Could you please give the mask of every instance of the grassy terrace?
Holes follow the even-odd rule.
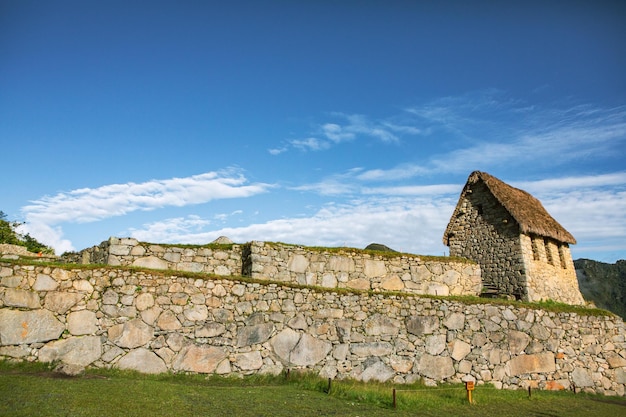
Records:
[[[417,384],[396,386],[389,384],[333,381],[331,385],[326,381],[308,374],[297,375],[261,376],[238,378],[173,374],[149,375],[111,370],[89,370],[83,375],[76,377],[62,376],[54,373],[50,365],[35,363],[13,363],[0,361],[0,415],[5,417],[66,416],[78,417],[123,416],[127,417],[152,416],[235,416],[242,417],[343,416],[377,417],[440,416],[599,416],[622,415],[626,409],[626,399],[569,392],[532,391],[530,397],[525,390],[514,391],[496,390],[488,386],[478,386],[473,394],[474,403],[469,405],[463,385],[451,385],[429,388]],[[393,391],[396,387],[396,409],[393,408]]]
[[[391,292],[367,291],[345,288],[330,288],[315,286],[307,286],[295,283],[276,281],[240,276],[225,276],[191,272],[149,269],[136,267],[114,266],[103,264],[71,264],[50,262],[35,258],[23,258],[16,260],[4,259],[0,261],[11,264],[48,266],[61,268],[69,270],[78,269],[84,270],[105,269],[143,272],[158,276],[167,277],[175,276],[195,279],[216,280],[229,280],[241,282],[256,283],[266,285],[275,285],[292,288],[308,288],[320,292],[344,294],[363,294],[399,297],[413,297],[428,298],[438,300],[448,300],[470,305],[480,304],[501,305],[508,305],[520,308],[526,308],[558,313],[573,313],[590,316],[616,316],[610,311],[582,306],[576,306],[552,301],[536,302],[526,302],[494,298],[487,298],[472,296],[449,296],[417,295],[400,292]]]
[[[451,261],[471,264],[475,264],[475,262],[466,258],[442,256],[422,255],[392,251],[385,251],[362,249],[347,247],[330,247],[308,246],[278,242],[271,242],[265,241],[264,244],[271,246],[278,247],[282,246],[302,248],[304,250],[315,252],[337,254],[366,254],[383,257],[388,259],[393,258],[406,257],[419,258],[424,261],[430,261],[449,262]]]

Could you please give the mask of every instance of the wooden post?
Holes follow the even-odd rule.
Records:
[[[327,393],[330,394],[331,388],[331,378],[328,378],[328,384]]]
[[[528,389],[528,397],[531,398],[531,387],[529,384]]]
[[[396,409],[397,404],[396,401],[396,390],[394,387],[393,392],[393,409]]]
[[[466,386],[467,396],[468,401],[471,405],[473,403],[472,394],[473,389],[474,391],[475,384],[474,386],[474,381],[466,381],[465,386]]]

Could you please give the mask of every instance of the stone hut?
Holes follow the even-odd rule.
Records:
[[[481,266],[484,292],[499,296],[511,296],[524,301],[552,300],[572,304],[585,304],[579,289],[569,244],[576,244],[576,239],[552,217],[537,199],[525,191],[515,188],[484,172],[476,171],[469,176],[443,237],[444,244],[449,247],[450,255],[468,258],[477,262]]]

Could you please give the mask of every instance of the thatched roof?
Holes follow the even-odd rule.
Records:
[[[463,199],[474,184],[482,181],[496,199],[511,215],[519,225],[521,232],[528,235],[533,234],[554,239],[560,242],[576,244],[575,238],[556,221],[546,210],[539,201],[527,192],[509,185],[485,172],[473,171],[470,175],[457,203],[453,217],[456,216]],[[451,231],[452,222],[450,222],[444,234],[444,244],[446,244],[448,235]]]

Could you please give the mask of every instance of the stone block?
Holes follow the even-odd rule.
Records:
[[[33,285],[33,290],[38,291],[53,291],[57,289],[60,284],[49,275],[43,274],[38,274],[34,284]]]
[[[295,273],[304,273],[307,269],[309,265],[309,260],[304,255],[298,254],[293,254],[290,258],[287,264],[288,270]]]
[[[574,384],[577,388],[592,387],[595,385],[592,377],[589,371],[583,368],[578,367],[573,370],[571,374],[572,380]]]
[[[237,346],[240,347],[263,343],[269,339],[274,330],[274,323],[263,323],[255,325],[246,326],[240,329],[237,334]]]
[[[235,359],[234,364],[240,369],[244,371],[259,370],[263,365],[263,360],[260,351],[253,351],[237,354],[235,355]]]
[[[4,304],[7,306],[22,308],[37,309],[41,308],[40,298],[36,292],[12,288],[6,288],[4,296]]]
[[[68,314],[67,319],[67,326],[70,333],[75,336],[95,334],[98,330],[98,320],[95,312],[85,310],[81,310]]]
[[[426,338],[425,345],[425,351],[431,355],[438,355],[444,351],[446,347],[446,335],[431,335]]]
[[[94,289],[92,284],[89,281],[85,280],[77,280],[73,281],[72,285],[75,290],[89,294],[93,293]]]
[[[370,336],[391,335],[396,335],[399,333],[400,327],[399,323],[397,321],[386,316],[380,315],[379,314],[368,318],[364,324],[365,333]]]
[[[69,364],[83,366],[87,366],[100,358],[102,351],[102,345],[99,336],[85,336],[81,337],[72,337],[65,339],[58,340],[50,342],[40,349],[39,354],[39,360],[43,362],[48,362],[59,361]]]
[[[397,276],[393,276],[382,280],[381,283],[381,288],[386,291],[401,291],[403,290],[405,286],[403,280],[401,279]]]
[[[430,295],[441,296],[448,296],[450,291],[448,286],[444,284],[440,283],[430,283],[427,288],[426,293]]]
[[[364,262],[364,272],[365,276],[371,279],[372,278],[385,276],[387,273],[387,269],[384,261],[380,260],[376,260],[366,259]]]
[[[343,256],[331,256],[328,261],[328,270],[338,272],[346,272],[350,273],[355,271],[355,265],[354,261],[351,257]]]
[[[176,265],[176,270],[190,272],[202,272],[205,266],[201,263],[193,262],[181,262],[177,264]]]
[[[65,325],[58,320],[49,310],[20,311],[5,309],[0,309],[0,345],[15,345],[42,342],[58,339],[65,329]]]
[[[148,309],[149,308],[153,307],[155,302],[154,297],[151,293],[142,293],[138,295],[137,296],[134,301],[135,303],[135,307],[136,307],[138,311],[143,311]]]
[[[420,358],[418,368],[420,374],[428,378],[430,378],[436,381],[441,381],[455,374],[452,359],[449,357],[436,356],[425,354]]]
[[[464,328],[465,320],[465,314],[461,313],[453,313],[442,321],[445,327],[451,330],[461,330]]]
[[[182,325],[174,313],[170,310],[164,310],[160,315],[157,321],[157,325],[159,329],[168,331],[181,329]]]
[[[108,250],[110,254],[118,256],[124,256],[129,255],[131,250],[131,246],[119,244],[110,245]]]
[[[138,348],[131,351],[125,355],[117,362],[116,367],[123,370],[131,370],[149,374],[155,374],[164,373],[168,370],[165,364],[165,362],[154,353],[145,348]]]
[[[112,326],[108,331],[108,337],[110,341],[120,347],[125,348],[133,349],[144,345],[151,341],[154,335],[153,328],[145,323],[140,319],[134,319],[125,323]]]
[[[516,355],[522,354],[530,342],[530,337],[526,333],[514,330],[508,331],[507,336],[509,346],[509,350],[511,354]]]
[[[522,355],[517,356],[511,359],[509,363],[510,373],[511,376],[516,376],[524,374],[537,373],[545,373],[554,372],[556,369],[554,352],[545,352],[536,354]]]
[[[370,281],[369,279],[361,278],[356,278],[358,279],[353,279],[349,281],[346,283],[346,287],[354,289],[363,290],[369,290],[371,289],[370,285]]]
[[[626,367],[626,359],[614,352],[609,352],[605,354],[605,356],[606,360],[611,368],[619,368]]]
[[[291,352],[295,347],[300,340],[301,334],[290,328],[285,328],[279,333],[271,339],[270,343],[273,349],[275,354],[285,363],[290,363],[290,356]]]
[[[393,351],[393,346],[390,342],[380,341],[378,342],[370,342],[354,343],[350,344],[350,349],[351,353],[355,355],[360,357],[381,356],[390,355]]]
[[[195,305],[191,306],[188,306],[185,308],[183,313],[186,319],[190,321],[197,321],[201,322],[207,319],[208,315],[208,308],[203,305]]]
[[[201,346],[191,345],[181,350],[174,360],[172,366],[175,371],[185,371],[201,373],[213,373],[216,369],[219,363],[229,355],[221,348],[210,346]]]
[[[210,322],[203,325],[204,326],[196,330],[195,335],[198,338],[209,338],[219,336],[227,330],[223,324],[215,322]]]
[[[169,265],[168,262],[162,259],[155,256],[149,256],[147,257],[138,258],[132,262],[132,266],[147,268],[154,269],[168,269]]]
[[[363,371],[360,375],[359,379],[365,382],[372,381],[385,382],[392,378],[395,374],[395,371],[384,363],[380,358],[376,357],[372,357],[367,359],[363,364]]]
[[[458,339],[456,339],[449,343],[449,347],[450,355],[455,361],[460,361],[464,359],[471,351],[471,346],[470,344]]]
[[[435,330],[439,328],[439,318],[435,316],[416,316],[407,319],[406,324],[407,332],[416,336],[420,336],[428,334],[432,334]]]
[[[332,344],[326,341],[318,339],[306,333],[301,336],[301,338],[290,354],[290,362],[298,366],[311,366],[316,364],[326,357],[331,350]]]

